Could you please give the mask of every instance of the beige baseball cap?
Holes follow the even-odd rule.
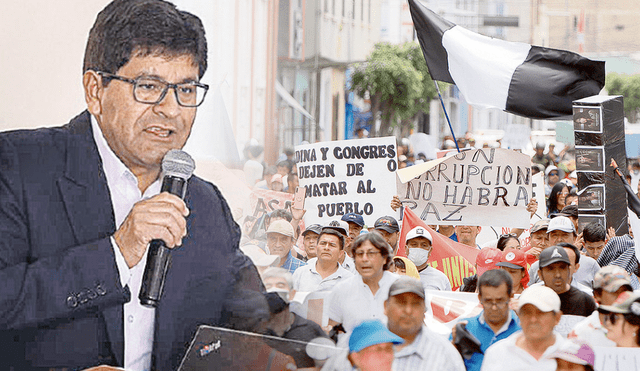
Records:
[[[271,223],[270,223],[269,227],[267,231],[267,234],[272,233],[277,233],[294,238],[294,232],[293,228],[291,224],[285,220],[277,220]]]
[[[518,300],[518,312],[525,304],[531,304],[538,308],[541,312],[559,312],[561,304],[560,299],[556,292],[550,288],[543,285],[541,286],[531,286],[523,291]]]

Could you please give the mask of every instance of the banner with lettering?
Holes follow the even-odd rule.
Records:
[[[420,226],[428,230],[433,239],[432,248],[428,261],[431,266],[441,271],[448,277],[453,291],[463,285],[463,278],[471,276],[475,273],[475,262],[479,249],[456,242],[445,236],[436,232],[427,225],[414,213],[405,207],[404,211],[402,228],[400,232],[399,245],[397,255],[406,256],[405,245],[405,239],[408,232],[415,227]]]
[[[351,212],[362,215],[367,225],[373,225],[376,219],[385,215],[398,216],[389,205],[396,192],[395,172],[397,168],[396,137],[382,137],[317,143],[295,147],[295,156],[300,186],[306,187],[305,213],[305,221],[307,225],[318,223],[323,225],[332,220],[339,219],[344,215]]]
[[[252,213],[250,214],[256,218],[260,218],[263,214],[269,213],[277,209],[285,209],[291,212],[291,204],[293,203],[294,195],[289,193],[270,190],[254,189],[250,195],[250,201]]]
[[[484,226],[488,225],[506,227],[529,228],[530,214],[525,210],[532,195],[532,182],[530,156],[514,151],[500,148],[485,148],[465,151],[425,163],[398,170],[398,192],[404,207],[412,210],[428,224],[439,225],[469,225]]]

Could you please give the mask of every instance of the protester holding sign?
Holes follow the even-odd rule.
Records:
[[[428,224],[470,226],[487,225],[487,215],[491,215],[491,224],[505,227],[528,228],[531,220],[526,207],[533,196],[530,158],[526,155],[505,149],[494,148],[465,151],[422,164],[398,170],[398,193],[403,206],[412,210]],[[458,241],[463,241],[456,230]]]
[[[393,214],[388,202],[396,193],[395,180],[395,172],[398,168],[395,137],[385,137],[381,138],[373,138],[325,142],[297,146],[295,154],[300,186],[306,187],[306,207],[308,211],[304,221],[310,224],[314,223],[325,224],[330,220],[352,213],[362,216],[366,225],[372,225],[377,216]]]

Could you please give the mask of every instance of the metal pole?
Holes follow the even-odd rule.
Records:
[[[452,135],[456,146],[457,151],[460,152],[460,148],[459,147],[448,115],[440,92],[439,87],[436,81],[434,79],[434,82],[443,110],[449,126]]]

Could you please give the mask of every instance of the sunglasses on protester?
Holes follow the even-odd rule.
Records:
[[[613,327],[615,325],[618,319],[618,314],[616,313],[600,310],[598,312],[604,316],[603,321],[603,326],[604,324],[605,326],[608,321]]]

